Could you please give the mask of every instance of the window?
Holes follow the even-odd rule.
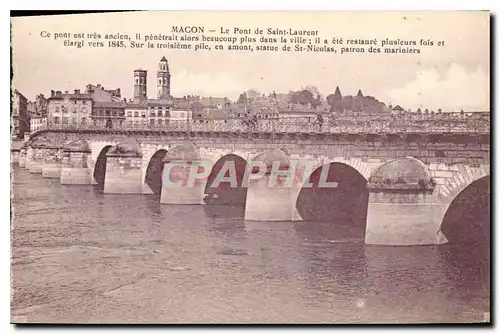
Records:
[[[115,110],[112,111],[112,116],[117,116],[117,111]]]
[[[127,112],[127,117],[132,117],[132,112],[130,111]]]
[[[81,110],[82,113],[85,114],[87,113],[87,110],[84,106]]]
[[[58,106],[55,107],[55,112],[58,113],[60,112],[60,107]]]
[[[109,109],[105,109],[105,114],[106,116],[110,116],[111,111]]]
[[[151,112],[150,115],[150,117],[156,117],[156,114],[153,112]]]
[[[85,103],[88,101],[84,100],[82,102],[83,104],[87,104]]]
[[[137,112],[134,112],[134,117],[139,117],[139,112],[135,111]]]
[[[77,100],[74,100],[74,104],[77,104]]]
[[[155,120],[154,119],[150,119],[150,125],[153,126],[155,125]]]
[[[67,113],[67,110],[65,106],[62,106],[61,109],[62,109],[62,113]]]
[[[124,117],[125,115],[125,114],[124,110],[120,110],[118,113],[118,114],[120,117]]]
[[[163,120],[161,119],[160,119],[157,121],[158,125],[162,125],[163,124]]]
[[[157,115],[159,116],[157,117],[162,117],[162,112],[163,111],[159,110]]]
[[[77,108],[75,105],[73,108],[72,106],[72,111],[73,113],[77,113]]]
[[[81,120],[82,125],[83,124],[86,124],[86,119],[84,116]]]
[[[74,125],[76,125],[76,118],[72,118],[71,121],[72,119],[71,123]]]
[[[145,118],[146,116],[145,112],[142,112],[141,116],[143,117],[141,118]]]
[[[68,124],[68,117],[63,117],[62,120],[62,124]]]
[[[57,117],[54,117],[54,122],[55,124],[59,124],[60,122],[59,117],[55,116]]]

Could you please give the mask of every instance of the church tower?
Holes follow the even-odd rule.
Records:
[[[170,95],[170,78],[171,76],[169,71],[169,67],[167,59],[163,56],[160,61],[158,65],[157,78],[157,99],[167,99]]]
[[[134,102],[137,103],[142,103],[146,102],[147,98],[147,70],[137,69],[135,70],[134,71]]]

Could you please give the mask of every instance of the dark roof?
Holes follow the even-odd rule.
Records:
[[[165,56],[164,55],[161,59],[161,61],[167,61],[168,62]]]
[[[104,102],[96,101],[95,103],[94,101],[93,107],[110,108],[125,108],[126,104],[122,102]]]
[[[147,102],[148,105],[163,106],[168,106],[172,104],[172,101],[169,99],[148,99]]]
[[[199,102],[203,105],[206,106],[212,106],[220,104],[223,105],[230,102],[226,97],[202,97]]]
[[[400,111],[404,111],[404,110],[400,105],[396,105],[392,110]]]
[[[128,103],[125,106],[125,108],[144,109],[147,110],[147,105],[143,104]]]
[[[52,96],[47,99],[50,100],[63,100],[67,99],[78,100],[90,100],[92,99],[90,94],[61,94],[53,96]]]

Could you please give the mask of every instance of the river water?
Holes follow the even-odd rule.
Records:
[[[91,186],[61,186],[58,179],[45,179],[14,166],[13,170],[12,273],[11,313],[13,322],[74,323],[362,323],[481,322],[489,317],[489,262],[462,254],[475,254],[475,250],[457,246],[390,247],[364,245],[360,240],[340,241],[331,237],[325,224],[309,224],[305,222],[248,222],[243,219],[243,210],[237,207],[161,205],[157,196],[103,194]]]

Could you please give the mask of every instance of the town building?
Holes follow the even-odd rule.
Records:
[[[36,96],[35,103],[35,114],[38,115],[45,117],[47,117],[47,111],[48,101],[43,94],[39,94]]]
[[[148,108],[146,104],[127,103],[124,110],[125,112],[125,122],[127,127],[133,126],[135,125],[140,126],[148,124]]]
[[[119,102],[121,99],[121,92],[120,88],[112,90],[107,90],[100,84],[95,85],[87,84],[85,93],[89,95],[94,102]]]
[[[142,69],[137,69],[135,70],[134,71],[134,103],[138,104],[147,102],[147,71]]]
[[[23,138],[25,132],[30,132],[30,127],[28,109],[28,102],[27,98],[16,89],[13,93],[12,101],[11,118],[11,137]]]
[[[169,112],[172,106],[171,100],[157,99],[149,99],[147,102],[147,121],[149,125],[154,126],[164,124],[166,119],[167,121],[170,116]]]
[[[93,103],[91,117],[94,126],[99,127],[113,128],[120,127],[124,126],[126,118],[125,113],[126,102],[108,102],[94,101]]]
[[[193,109],[195,108],[193,105],[194,101],[187,98],[187,97],[183,100],[179,101],[172,106],[169,112],[169,119],[173,121],[187,121],[193,119]]]
[[[28,101],[27,106],[27,111],[28,117],[30,120],[32,116],[36,115],[35,106],[35,102],[33,101]]]
[[[31,116],[30,121],[30,132],[34,132],[45,128],[47,124],[47,117],[45,116],[35,114]]]
[[[157,99],[166,99],[170,98],[170,79],[171,77],[169,69],[169,65],[167,59],[163,56],[160,61],[158,65],[157,76]]]
[[[48,99],[47,108],[48,114],[47,123],[51,125],[62,126],[66,126],[89,125],[92,108],[92,99],[89,94],[81,93],[79,89],[75,89],[73,93],[57,91],[51,90],[51,95]]]

